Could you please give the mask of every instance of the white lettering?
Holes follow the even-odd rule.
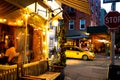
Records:
[[[116,17],[106,17],[105,19],[105,23],[120,23],[120,16]]]
[[[107,23],[109,23],[109,18],[107,16],[105,19],[106,24]]]
[[[112,18],[114,17],[110,17],[110,23],[112,23]]]
[[[113,23],[117,23],[118,21],[117,22],[117,17],[113,17]]]

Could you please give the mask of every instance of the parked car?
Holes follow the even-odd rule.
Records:
[[[74,46],[65,46],[66,51],[65,52],[66,57],[69,58],[74,58],[86,60],[94,60],[95,59],[95,55],[94,52],[88,51],[83,50],[78,47]]]

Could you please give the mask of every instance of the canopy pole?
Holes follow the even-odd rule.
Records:
[[[28,25],[28,20],[29,14],[26,14],[25,17],[25,42],[24,53],[23,57],[24,56],[23,58],[23,62],[26,63],[26,59],[27,47],[27,40],[28,28],[27,23]]]

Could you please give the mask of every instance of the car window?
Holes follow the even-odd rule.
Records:
[[[73,47],[65,47],[66,50],[73,50]]]
[[[80,49],[75,47],[73,47],[68,46],[64,48],[67,50],[77,51],[84,52]]]
[[[73,49],[76,51],[81,51],[79,49],[75,48]]]
[[[82,50],[78,48],[74,48],[75,51],[79,51],[82,52]]]
[[[70,46],[70,50],[73,50],[72,46],[71,48]]]
[[[66,50],[70,50],[70,47],[66,47]]]

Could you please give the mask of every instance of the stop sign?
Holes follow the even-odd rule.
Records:
[[[112,11],[110,12],[105,16],[104,21],[106,25],[110,28],[118,28],[116,27],[120,26],[120,13],[116,11]]]

